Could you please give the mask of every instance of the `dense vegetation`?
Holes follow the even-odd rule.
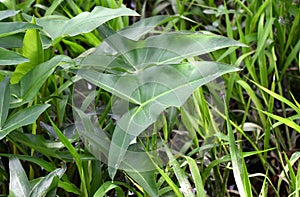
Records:
[[[188,196],[300,196],[300,103],[300,74],[300,3],[296,0],[219,0],[153,0],[149,1],[129,0],[125,1],[101,0],[92,1],[88,0],[0,0],[0,194],[14,196]]]

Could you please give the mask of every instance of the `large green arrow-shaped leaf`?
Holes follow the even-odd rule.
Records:
[[[97,6],[90,12],[83,12],[71,19],[61,17],[49,16],[42,18],[36,19],[38,25],[42,26],[45,33],[53,40],[54,40],[63,36],[73,36],[78,35],[83,33],[87,33],[93,30],[102,24],[112,19],[122,16],[138,16],[139,14],[132,10],[124,7],[113,9]],[[30,21],[31,17],[27,15],[24,15],[25,18]]]
[[[203,62],[184,63],[173,65],[163,65],[156,67],[151,67],[142,71],[137,74],[129,74],[122,76],[101,73],[91,70],[79,70],[77,74],[92,83],[103,88],[112,93],[137,105],[134,109],[128,106],[128,110],[117,123],[112,139],[112,143],[110,147],[108,163],[110,167],[110,172],[113,177],[125,155],[131,141],[145,130],[149,126],[156,121],[161,112],[165,109],[171,106],[180,107],[193,92],[200,86],[226,73],[240,70],[235,67],[221,63]]]
[[[129,102],[122,111],[126,111],[118,121],[112,137],[108,158],[109,172],[112,178],[113,178],[122,161],[127,159],[126,156],[130,143],[148,127],[155,122],[162,111],[171,106],[180,107],[194,91],[200,86],[226,73],[240,70],[237,68],[225,64],[213,62],[193,62],[181,63],[185,59],[227,47],[234,46],[246,46],[238,42],[221,36],[209,34],[185,32],[176,32],[153,36],[141,41],[134,41],[110,30],[107,26],[102,26],[98,29],[105,40],[94,52],[81,60],[81,65],[90,69],[79,69],[77,73],[81,77],[123,99]],[[131,107],[129,103],[136,105]]]
[[[234,46],[246,46],[234,40],[220,36],[209,34],[185,32],[180,32],[166,33],[161,35],[150,37],[148,39],[141,41],[135,41],[125,37],[118,33],[116,33],[109,29],[105,26],[101,26],[103,36],[107,36],[107,39],[96,49],[94,53],[82,59],[81,64],[83,66],[94,66],[110,72],[117,70],[123,72],[134,72],[152,66],[164,64],[171,64],[178,63],[187,58],[196,56],[227,47]]]

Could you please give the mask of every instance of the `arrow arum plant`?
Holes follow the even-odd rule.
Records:
[[[136,41],[111,30],[103,24],[98,30],[105,39],[103,43],[90,54],[78,60],[80,68],[76,70],[76,74],[89,82],[103,89],[124,100],[123,109],[112,108],[112,114],[114,110],[124,112],[117,121],[108,150],[108,159],[109,173],[112,179],[120,167],[123,161],[129,161],[134,158],[125,158],[130,156],[137,157],[142,154],[127,154],[130,144],[146,129],[152,124],[156,122],[161,113],[166,109],[170,107],[178,107],[182,106],[192,93],[198,88],[224,74],[240,70],[233,66],[217,62],[199,61],[183,61],[189,58],[227,47],[240,46],[244,45],[231,39],[211,34],[188,32],[179,32],[165,33]],[[144,154],[145,155],[137,160],[144,161],[148,154]],[[126,171],[135,170],[142,167],[142,166],[131,169],[123,169]],[[137,162],[134,166],[140,166]],[[147,168],[143,171],[150,171]]]

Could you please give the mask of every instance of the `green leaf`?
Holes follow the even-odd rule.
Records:
[[[122,162],[120,168],[126,171],[128,175],[134,179],[150,196],[157,196],[158,192],[154,178],[154,171],[155,167],[153,166],[151,161],[146,153],[142,152],[129,151],[126,154],[126,158]],[[107,162],[108,152],[110,145],[110,140],[104,131],[100,130],[99,127],[95,126],[94,125],[86,114],[81,110],[77,108],[74,108],[79,117],[76,117],[76,125],[80,134],[85,140],[85,145],[88,150],[99,160],[103,162]],[[106,192],[102,189],[97,191],[101,193]]]
[[[34,157],[26,155],[10,154],[6,154],[0,153],[0,156],[3,157],[12,157],[12,156],[19,159],[27,161],[34,163],[38,165],[44,169],[50,172],[56,169],[56,167],[54,163],[52,163],[48,162],[41,158]]]
[[[209,34],[182,32],[166,33],[161,35],[149,37],[148,39],[140,41],[135,41],[127,38],[111,30],[104,25],[98,28],[102,37],[106,38],[104,41],[93,53],[78,61],[82,67],[88,66],[88,69],[79,69],[76,74],[85,79],[91,83],[125,100],[124,109],[120,110],[125,112],[118,121],[113,134],[108,157],[109,173],[112,179],[123,161],[128,159],[126,155],[131,142],[153,123],[155,122],[163,110],[169,107],[180,107],[197,88],[209,82],[226,73],[238,71],[238,68],[225,64],[213,62],[189,62],[181,63],[185,59],[196,56],[227,47],[234,46],[246,46],[231,39]]]
[[[44,62],[44,53],[42,45],[41,36],[40,38],[39,30],[35,29],[28,29],[25,34],[24,40],[23,43],[23,56],[29,59],[30,61],[25,63],[19,64],[16,68],[11,78],[11,83],[14,84],[18,83],[21,78],[27,73],[40,63]],[[32,23],[35,24],[35,20],[33,17]]]
[[[42,86],[46,80],[54,71],[57,66],[62,63],[67,62],[71,63],[71,59],[69,57],[61,55],[56,55],[58,56],[55,56],[50,60],[41,64],[40,64],[32,69],[32,70],[22,77],[18,84],[15,84],[11,86],[11,90],[13,97],[11,101],[11,107],[17,107],[22,105],[32,100],[37,94],[39,90]]]
[[[66,168],[59,168],[50,173],[46,176],[42,178],[39,182],[34,185],[30,192],[29,197],[45,196],[54,186],[55,188],[58,182],[58,178],[59,180],[65,172],[66,170]]]
[[[8,118],[4,125],[2,130],[0,130],[0,139],[2,139],[8,134],[12,131],[23,126],[30,124],[32,124],[40,115],[42,113],[50,106],[49,104],[45,104],[43,105],[38,105],[32,106],[28,108],[23,109],[17,112]]]
[[[22,144],[35,150],[36,151],[41,153],[47,156],[49,156],[57,158],[63,158],[57,155],[59,154],[56,152],[59,148],[63,148],[63,144],[59,142],[55,142],[47,140],[41,135],[28,134],[16,131],[11,133],[10,132],[10,137],[21,144]],[[19,158],[22,159],[27,160],[24,158]],[[51,171],[54,170],[53,168]]]
[[[56,19],[51,19],[51,17],[46,17],[37,19],[37,24],[43,27],[43,31],[53,40],[60,38],[64,36],[73,36],[78,35],[83,33],[87,33],[93,30],[102,24],[112,19],[122,16],[140,16],[134,11],[123,7],[115,9],[105,8],[106,7],[97,6],[90,12],[83,12],[71,19],[62,19],[64,18]],[[27,15],[24,15],[25,18],[30,20],[31,17]]]
[[[189,165],[190,170],[193,178],[194,182],[196,188],[197,196],[198,197],[206,196],[205,190],[203,184],[202,178],[200,174],[199,169],[195,160],[188,156],[185,156],[186,159]]]
[[[17,53],[14,52],[3,48],[1,46],[0,49],[0,65],[13,65],[25,62],[26,62],[30,61],[26,58]]]
[[[23,44],[24,33],[23,35],[23,33],[20,33],[16,34],[0,38],[0,47],[7,48],[21,48]],[[16,64],[23,63],[24,61],[22,62],[18,62],[14,64]],[[27,58],[26,61],[29,61]]]
[[[265,111],[260,111],[263,113],[276,120],[294,129],[299,133],[300,133],[300,128],[299,124],[298,124],[289,118],[286,118],[276,115],[273,114]]]
[[[9,17],[14,16],[19,13],[19,11],[11,10],[2,10],[4,11],[0,11],[0,20],[2,20]]]
[[[146,191],[149,196],[158,196],[158,189],[156,183],[155,176],[155,172],[157,171],[144,171],[146,172],[135,170],[137,171],[133,171],[127,170],[126,173],[132,178]]]
[[[225,109],[226,115],[226,119],[229,141],[229,146],[230,154],[232,165],[235,182],[237,186],[240,195],[243,196],[247,196],[252,197],[251,184],[249,179],[247,170],[245,162],[240,150],[238,148],[236,144],[234,134],[232,128],[230,124],[230,121],[228,113],[228,109],[227,108]]]
[[[56,134],[60,140],[65,146],[73,157],[77,166],[79,173],[82,184],[84,195],[87,195],[88,187],[90,187],[86,185],[86,181],[83,168],[82,161],[79,154],[78,155],[77,151],[68,139],[63,134],[50,118],[49,116],[49,119],[54,130]]]
[[[100,30],[103,37],[107,37],[102,44],[96,49],[94,53],[81,60],[81,66],[92,66],[111,72],[118,70],[130,72],[135,72],[146,68],[150,66],[179,63],[183,60],[187,58],[196,56],[227,47],[234,46],[246,46],[231,39],[211,34],[207,34],[186,32],[179,32],[167,33],[157,36],[149,37],[148,39],[140,41],[135,41],[122,36],[118,33],[115,33],[106,26],[101,26]]]
[[[119,34],[127,38],[134,40],[139,40],[140,38],[148,33],[156,27],[166,21],[171,19],[171,17],[160,15],[156,15],[158,16],[154,16],[140,20],[137,22],[128,27],[122,29],[118,31]]]
[[[201,62],[185,63],[173,65],[162,65],[158,67],[153,67],[140,71],[138,75],[134,74],[129,74],[122,76],[101,73],[91,70],[79,70],[77,74],[92,83],[112,93],[137,105],[122,116],[118,122],[113,135],[112,142],[115,146],[111,146],[109,154],[109,165],[117,169],[126,152],[131,141],[150,125],[155,122],[162,111],[170,106],[180,107],[193,92],[200,86],[228,72],[238,71],[239,69],[222,63],[206,62]],[[110,168],[111,176],[116,172]]]
[[[37,25],[25,22],[0,22],[0,37],[8,36],[14,34],[25,31],[25,30],[34,28],[35,29],[41,29],[41,27]]]
[[[118,194],[117,196],[125,196],[123,191],[121,187],[109,181],[110,182],[104,182],[106,183],[102,184],[100,188],[95,192],[94,197],[102,197],[106,196],[107,192],[108,192],[113,189],[115,189],[116,190]]]
[[[0,84],[0,131],[4,125],[5,122],[8,115],[9,108],[10,94],[10,90],[9,77],[5,77],[1,83]]]
[[[27,197],[30,191],[30,184],[28,180],[27,176],[20,162],[17,158],[13,157],[11,157],[9,161],[10,179],[10,183],[9,188],[10,192],[10,196],[25,197]]]
[[[177,179],[179,183],[181,192],[182,192],[185,197],[194,197],[194,196],[191,185],[186,175],[185,176],[185,171],[182,169],[181,169],[180,165],[177,160],[176,160],[169,147],[165,144],[164,143],[164,147],[167,155],[169,159],[169,164],[172,168]]]

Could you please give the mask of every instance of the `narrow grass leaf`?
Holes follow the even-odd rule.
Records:
[[[158,189],[156,185],[155,176],[155,171],[145,171],[145,172],[134,170],[135,168],[136,167],[132,166],[132,170],[128,170],[128,168],[127,167],[126,173],[132,178],[133,178],[136,183],[145,191],[146,191],[149,196],[158,196]]]
[[[294,129],[299,133],[300,133],[300,126],[296,123],[290,119],[288,118],[281,117],[268,112],[262,111],[263,113],[276,120]]]
[[[46,10],[45,15],[46,16],[48,16],[52,14],[55,10],[63,1],[64,0],[54,0],[51,4],[51,6]]]
[[[167,183],[172,189],[177,197],[183,197],[183,196],[177,185],[174,183],[167,173],[163,172],[165,171],[163,170],[155,163],[153,163],[158,171],[165,180]]]
[[[0,49],[0,65],[13,65],[21,63],[27,62],[30,60],[17,53],[3,48],[1,46]]]
[[[194,196],[192,187],[191,187],[190,183],[185,174],[184,170],[180,168],[180,166],[178,162],[173,155],[171,151],[167,146],[165,143],[164,147],[166,152],[169,159],[169,164],[172,168],[178,181],[180,186],[180,190],[183,194],[186,197],[192,197]]]
[[[261,89],[273,97],[286,104],[293,109],[299,114],[300,114],[300,110],[297,106],[287,99],[280,95],[268,89],[253,81],[251,82],[253,83]]]
[[[84,171],[81,158],[77,151],[68,139],[63,134],[59,129],[54,123],[49,116],[49,119],[54,130],[56,134],[59,138],[61,141],[69,151],[70,153],[73,157],[75,161],[78,168],[78,170],[82,184],[82,187],[84,195],[88,195],[88,187],[86,183],[86,178],[84,174]]]
[[[247,196],[251,197],[252,196],[251,187],[250,181],[247,175],[248,172],[247,172],[243,158],[235,142],[235,139],[233,131],[231,127],[230,122],[228,111],[227,107],[225,110],[226,112],[226,120],[229,139],[230,150],[230,154],[231,158],[233,171],[235,182],[237,186],[240,195],[243,196]]]
[[[5,77],[0,84],[0,131],[4,125],[5,122],[8,115],[9,108],[10,96],[10,88],[9,77]]]
[[[9,161],[10,179],[9,189],[10,191],[10,196],[27,197],[30,191],[30,184],[28,180],[27,176],[20,162],[17,158],[12,156]]]
[[[246,81],[241,80],[237,80],[236,82],[243,87],[250,97],[254,104],[258,109],[262,110],[263,108],[262,104],[258,98],[255,93],[250,86],[250,85],[245,82]],[[266,123],[266,119],[264,114],[260,111],[259,112],[259,116],[262,124],[265,125]]]
[[[203,183],[202,178],[200,174],[199,169],[195,160],[188,156],[185,156],[185,158],[187,161],[193,178],[196,189],[196,193],[197,197],[202,197],[206,196],[206,195]]]
[[[59,180],[57,186],[57,187],[61,188],[66,191],[66,192],[75,194],[79,196],[82,196],[83,195],[81,191],[73,184],[68,182],[65,182],[61,180]]]
[[[4,125],[2,130],[0,130],[0,139],[2,139],[8,134],[12,131],[23,126],[25,126],[33,123],[46,109],[50,107],[50,105],[48,104],[44,104],[42,105],[38,105],[32,106],[28,108],[23,109],[17,112],[8,118]]]

